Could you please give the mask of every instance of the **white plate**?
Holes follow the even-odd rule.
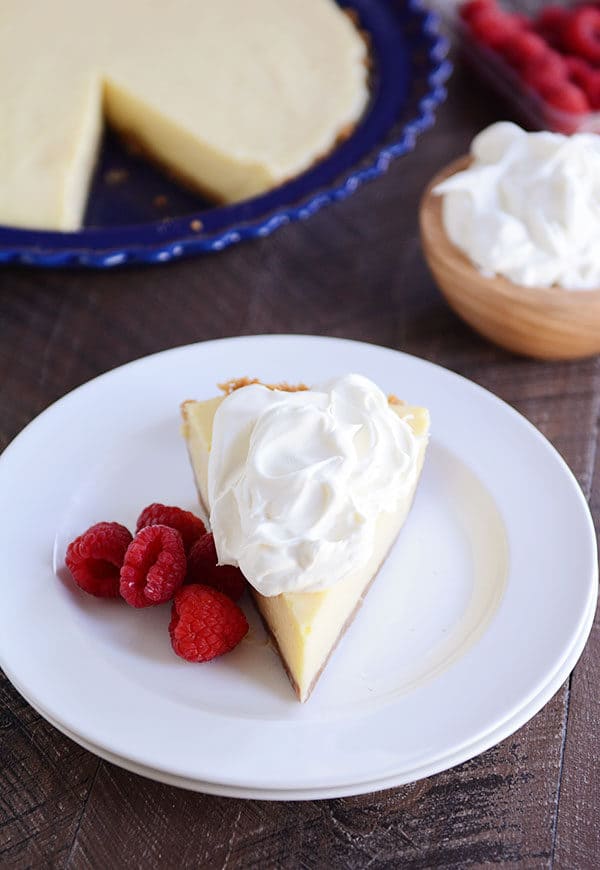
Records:
[[[485,743],[477,742],[467,750],[463,749],[457,757],[447,756],[435,764],[384,779],[341,786],[299,790],[287,789],[276,790],[244,788],[205,782],[172,775],[162,771],[140,765],[109,752],[82,739],[80,735],[73,734],[42,710],[37,710],[67,736],[106,760],[139,775],[171,785],[194,791],[223,796],[262,800],[310,800],[359,795],[399,786],[431,775],[460,763],[494,745],[512,734],[539,711],[550,699],[561,686],[578,660],[584,648],[594,619],[596,607],[596,596],[590,599],[590,608],[581,632],[561,667],[539,695],[498,729],[487,734]]]
[[[537,710],[585,640],[597,592],[596,540],[587,505],[571,473],[549,443],[516,412],[487,392],[456,375],[415,358],[371,345],[314,337],[267,336],[224,340],[176,349],[115,370],[73,392],[42,414],[10,445],[0,460],[0,540],[7,583],[0,619],[0,663],[24,696],[74,738],[141,769],[232,793],[298,791],[357,793],[378,782],[398,783],[460,762],[507,735]],[[141,507],[154,499],[194,507],[194,488],[179,430],[177,406],[182,399],[214,395],[214,381],[246,373],[266,379],[315,381],[350,370],[367,374],[385,389],[431,409],[434,433],[422,482],[410,519],[351,630],[344,638],[307,705],[296,703],[281,667],[254,619],[251,636],[229,655],[209,665],[191,666],[172,655],[167,634],[168,606],[136,612],[119,603],[93,599],[74,587],[62,566],[67,541],[96,520],[113,519],[132,525]]]

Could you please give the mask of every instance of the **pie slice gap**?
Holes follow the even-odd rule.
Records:
[[[260,593],[249,583],[252,599],[277,650],[299,701],[304,703],[310,695],[340,639],[353,621],[369,588],[386,558],[408,515],[415,493],[422,468],[429,436],[429,413],[427,409],[407,404],[389,396],[389,408],[410,427],[416,448],[414,459],[415,467],[408,486],[404,489],[394,511],[379,513],[376,519],[372,551],[364,563],[351,569],[339,582],[322,590],[306,592],[288,592],[267,596]],[[217,410],[228,396],[220,395],[205,401],[186,401],[180,406],[183,420],[182,433],[186,441],[201,505],[209,517],[211,510],[208,478],[209,461],[213,444],[213,423]],[[228,393],[254,382],[243,379],[227,383],[224,388]],[[305,389],[282,384],[270,388],[287,391]]]

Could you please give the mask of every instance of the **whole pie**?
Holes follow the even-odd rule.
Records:
[[[407,517],[422,469],[429,433],[429,411],[384,396],[369,380],[352,374],[315,390],[285,385],[268,386],[242,379],[225,385],[226,394],[204,401],[187,401],[182,404],[183,429],[201,502],[210,520],[220,562],[239,566],[249,582],[252,598],[273,640],[300,702],[308,698],[338,641],[349,626]]]
[[[35,3],[5,0],[0,18],[0,79],[2,118],[0,129],[0,224],[71,231],[81,226],[104,119],[172,173],[217,201],[234,202],[260,194],[305,170],[325,154],[358,122],[367,102],[367,47],[355,25],[333,0],[109,0],[57,0]]]

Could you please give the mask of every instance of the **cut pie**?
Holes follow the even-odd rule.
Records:
[[[405,483],[392,511],[381,511],[376,515],[370,548],[364,559],[350,568],[337,583],[315,591],[285,592],[269,595],[261,594],[252,584],[254,579],[245,570],[254,602],[276,646],[300,702],[308,698],[337,643],[352,621],[364,597],[407,517],[421,472],[429,434],[429,415],[427,409],[410,406],[390,396],[388,409],[399,418],[411,441],[411,466],[405,477]],[[221,472],[212,468],[212,480],[209,486],[209,463],[212,450],[218,449],[213,440],[213,425],[217,411],[229,398],[229,394],[204,401],[185,401],[182,406],[183,428],[200,500],[208,516],[219,517],[211,502],[211,485],[215,492],[215,478]],[[295,461],[286,446],[281,453],[281,428],[274,433],[273,451],[269,450],[259,459],[260,465],[271,464],[268,473],[276,483]],[[314,445],[307,449],[305,443],[317,429],[302,430],[303,420],[298,417],[301,451],[307,450],[311,457],[318,453],[310,475],[315,476],[315,469],[326,468],[330,458]],[[313,509],[314,495],[306,484],[297,498],[309,501],[308,511]],[[230,383],[228,392],[255,388],[246,380]],[[297,389],[278,384],[276,394]],[[259,540],[257,565],[266,544]],[[256,449],[256,431],[251,438],[252,450]],[[278,581],[285,589],[286,577],[279,577]],[[250,494],[250,499],[262,499],[256,492]],[[268,419],[271,424],[278,426],[277,417]],[[263,582],[268,583],[271,576],[267,571]],[[302,409],[303,399],[298,397],[297,406]],[[343,558],[336,551],[335,560],[342,562]],[[265,510],[268,518],[272,509],[269,505]],[[385,468],[376,472],[386,476]],[[231,475],[227,468],[224,479]],[[235,526],[233,537],[240,530]],[[235,432],[231,439],[239,438]],[[334,493],[327,497],[336,499]]]
[[[300,173],[325,154],[357,123],[367,102],[367,46],[357,28],[333,0],[172,0],[163,3],[144,0],[56,0],[32,4],[18,0],[5,0],[0,21],[0,103],[3,109],[0,130],[0,224],[73,231],[81,225],[104,118],[172,173],[217,200],[231,202],[257,195]]]

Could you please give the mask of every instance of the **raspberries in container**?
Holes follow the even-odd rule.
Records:
[[[497,0],[468,0],[459,7],[465,35],[464,45],[467,53],[481,74],[512,100],[533,125],[568,133],[580,130],[600,133],[600,116],[595,117],[593,113],[600,110],[600,4],[583,3],[575,6],[541,5],[538,13],[531,18],[504,10]]]

